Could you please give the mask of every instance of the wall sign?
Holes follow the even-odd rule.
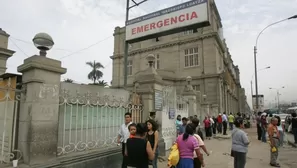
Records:
[[[169,111],[169,119],[175,119],[175,116],[176,112],[175,108],[170,108]]]
[[[163,92],[158,90],[155,90],[154,100],[156,100],[154,102],[155,106],[155,110],[158,111],[162,111],[163,107]]]

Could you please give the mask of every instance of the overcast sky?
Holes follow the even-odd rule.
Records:
[[[48,53],[48,57],[61,60],[67,71],[63,78],[70,78],[79,83],[84,83],[88,82],[87,75],[90,69],[84,62],[95,60],[101,62],[105,67],[103,80],[110,82],[112,74],[112,62],[109,57],[113,52],[113,35],[114,27],[124,25],[125,13],[125,0],[7,0],[0,0],[0,27],[12,36],[11,37],[8,48],[17,51],[8,61],[8,68],[7,72],[17,72],[16,68],[22,63],[24,59],[38,53],[37,49],[33,45],[31,41],[35,34],[39,32],[45,32],[51,35],[55,42],[54,48]],[[224,34],[235,64],[239,66],[241,74],[241,84],[246,90],[249,102],[251,102],[251,98],[250,82],[254,73],[253,54],[253,48],[257,34],[266,26],[271,23],[291,16],[297,14],[297,0],[215,0],[221,16],[224,29]],[[297,101],[297,65],[297,45],[296,41],[297,37],[297,19],[284,22],[268,29],[261,35],[258,45],[258,68],[261,69],[271,65],[271,69],[264,70],[259,73],[259,93],[265,95],[266,103],[275,101],[276,91],[269,90],[269,87],[278,88],[285,86],[281,91],[281,100],[290,101]],[[149,0],[142,5],[131,10],[130,17],[131,18],[148,13],[183,2],[182,0]]]

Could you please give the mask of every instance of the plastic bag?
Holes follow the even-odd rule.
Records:
[[[178,147],[176,142],[171,148],[171,151],[168,158],[168,167],[175,166],[178,164],[180,158],[179,157],[179,152]]]
[[[272,153],[276,152],[278,150],[274,147],[272,147],[271,150]]]

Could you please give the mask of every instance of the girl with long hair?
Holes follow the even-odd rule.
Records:
[[[147,127],[148,129],[147,136],[147,140],[150,142],[153,152],[155,155],[154,159],[152,160],[152,164],[153,168],[157,168],[157,162],[158,162],[157,160],[159,152],[158,148],[158,144],[159,134],[157,130],[158,128],[157,123],[153,120],[149,120],[147,121],[146,122]]]

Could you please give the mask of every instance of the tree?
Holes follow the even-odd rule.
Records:
[[[87,66],[88,64],[92,69],[92,70],[88,75],[88,79],[92,80],[94,85],[95,83],[96,85],[96,81],[100,79],[103,75],[102,71],[100,71],[101,68],[105,68],[104,67],[100,62],[92,61],[94,62],[86,62]]]
[[[74,81],[72,79],[68,78],[63,80],[65,81],[63,82],[69,83],[73,83]]]
[[[108,86],[108,83],[106,81],[102,80],[98,80],[98,85],[104,86]]]

